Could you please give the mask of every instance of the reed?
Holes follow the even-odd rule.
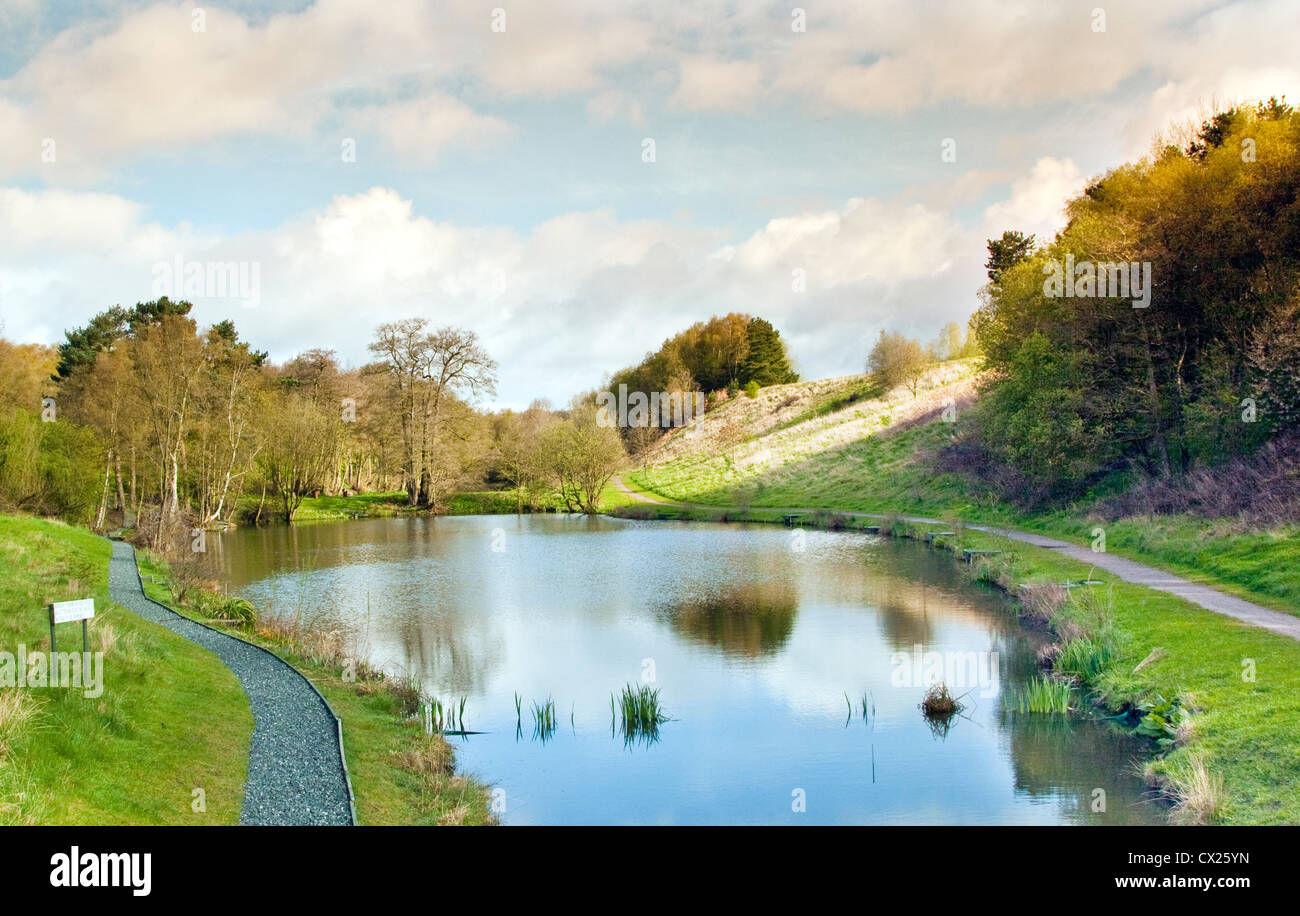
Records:
[[[627,684],[620,693],[611,695],[611,707],[615,722],[619,725],[625,740],[657,740],[659,726],[669,720],[661,708],[658,689],[653,689],[644,684],[639,685]]]
[[[946,720],[957,714],[964,708],[957,697],[953,696],[945,683],[940,681],[930,684],[920,705],[921,710],[927,719],[933,719]]]
[[[1039,676],[1024,686],[1004,695],[1004,706],[1022,714],[1064,715],[1072,710],[1073,688],[1069,682],[1046,676]]]
[[[544,742],[548,740],[554,735],[557,723],[555,703],[549,696],[544,703],[532,702],[532,713],[534,725],[534,737]]]

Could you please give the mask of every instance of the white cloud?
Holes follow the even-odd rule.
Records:
[[[1143,75],[1160,89],[1147,112],[1124,100],[1117,106],[1131,120],[1127,135],[1145,144],[1171,105],[1183,109],[1210,96],[1261,95],[1298,86],[1293,37],[1300,29],[1300,8],[1288,0],[1220,6],[1209,0],[1159,0],[1107,4],[1106,31],[1093,32],[1091,7],[1023,1],[955,0],[919,14],[912,0],[832,0],[808,9],[808,32],[791,33],[788,9],[737,8],[720,0],[671,11],[657,5],[568,0],[543,7],[508,7],[505,32],[492,31],[491,8],[431,6],[418,0],[391,0],[380,10],[347,0],[318,0],[300,11],[254,21],[218,7],[206,7],[206,31],[192,32],[192,4],[165,3],[70,27],[43,46],[9,79],[0,80],[0,171],[36,175],[41,138],[57,139],[62,175],[100,175],[118,159],[139,151],[191,146],[221,138],[263,135],[303,139],[358,112],[407,162],[430,162],[446,146],[499,139],[507,133],[504,123],[478,109],[495,100],[578,95],[590,117],[644,123],[663,107],[697,110],[755,110],[759,101],[803,103],[834,111],[903,113],[955,103],[997,110],[1056,103],[1065,118]],[[414,98],[400,90],[412,80],[422,88]]]
[[[4,315],[11,338],[49,341],[108,305],[150,298],[153,266],[159,262],[252,261],[261,265],[260,307],[249,310],[234,300],[197,300],[197,318],[206,323],[232,316],[244,335],[282,360],[309,346],[333,346],[354,363],[365,360],[365,345],[378,323],[414,314],[474,328],[502,364],[502,400],[522,405],[538,394],[558,399],[599,382],[605,373],[636,361],[666,335],[714,312],[738,309],[766,316],[787,330],[808,372],[850,372],[860,361],[860,339],[906,302],[914,330],[946,319],[947,295],[935,300],[932,292],[954,282],[951,262],[963,243],[962,231],[944,214],[919,206],[855,198],[840,210],[774,219],[743,242],[727,246],[718,230],[686,228],[655,220],[620,221],[609,209],[561,214],[522,234],[505,227],[466,227],[417,215],[411,201],[384,187],[362,193],[336,196],[326,205],[270,230],[218,236],[179,226],[168,229],[143,220],[141,206],[117,196],[57,191],[0,191],[0,230],[25,240],[18,248],[0,253]],[[792,290],[792,269],[807,271],[807,292]]]
[[[1085,178],[1071,159],[1060,160],[1050,157],[1042,157],[1036,161],[1029,175],[1012,182],[1010,197],[986,207],[982,229],[990,237],[999,237],[1005,230],[1014,229],[1037,235],[1039,241],[1049,241],[1064,224],[1064,204],[1084,189]]]
[[[681,63],[680,82],[671,100],[672,104],[695,110],[746,108],[753,102],[760,88],[761,69],[757,62],[749,61],[724,61],[701,58],[688,58]]]

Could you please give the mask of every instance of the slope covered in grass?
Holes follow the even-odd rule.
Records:
[[[91,650],[104,652],[102,697],[88,698],[77,688],[0,688],[0,824],[235,824],[239,818],[253,725],[248,700],[233,673],[208,651],[109,602],[107,580],[110,543],[86,531],[46,520],[0,514],[0,650],[49,651],[48,602],[94,596],[97,614],[91,626]],[[58,634],[60,650],[80,649],[80,627],[65,623]]]

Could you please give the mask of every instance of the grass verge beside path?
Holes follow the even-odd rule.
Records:
[[[454,750],[442,735],[425,733],[418,717],[418,687],[404,680],[388,678],[348,658],[342,635],[336,630],[321,630],[294,622],[258,621],[252,629],[211,620],[189,604],[177,605],[165,584],[169,570],[152,554],[137,553],[148,597],[182,614],[271,650],[307,677],[326,698],[343,725],[344,752],[354,792],[359,825],[483,825],[492,823],[488,787],[456,771]]]
[[[238,824],[254,723],[248,701],[236,677],[215,655],[163,627],[139,618],[108,600],[109,542],[87,531],[46,520],[0,514],[0,649],[15,653],[20,643],[30,652],[49,650],[47,603],[94,596],[97,613],[91,625],[91,650],[103,652],[103,696],[88,699],[79,688],[0,687],[0,824],[118,825],[123,824]],[[81,650],[80,627],[63,624],[58,634],[60,650]]]

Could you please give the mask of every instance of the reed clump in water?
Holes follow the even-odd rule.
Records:
[[[557,724],[555,701],[549,697],[544,703],[532,702],[532,712],[534,724],[534,737],[544,741],[548,740],[554,735]]]
[[[460,732],[465,732],[464,713],[467,701],[467,697],[462,696],[459,700],[452,700],[445,704],[439,699],[435,698],[424,705],[424,719],[425,729],[427,733]]]
[[[1021,688],[1014,690],[1005,701],[1008,708],[1023,714],[1066,715],[1072,710],[1073,688],[1070,682],[1048,676],[1039,676]]]
[[[920,709],[927,718],[945,720],[950,718],[960,712],[964,707],[952,693],[944,682],[938,681],[930,685],[925,694],[920,705]]]
[[[668,720],[668,716],[662,711],[659,696],[659,690],[644,684],[637,685],[627,684],[620,693],[611,695],[611,708],[617,724],[626,740],[651,739],[657,738],[659,726]]]

